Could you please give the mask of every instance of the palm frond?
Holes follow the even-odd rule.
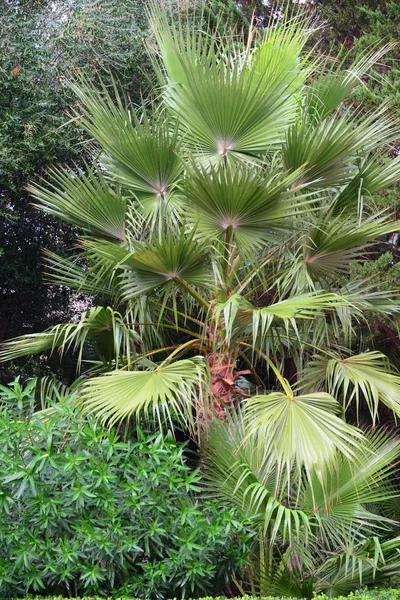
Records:
[[[299,174],[284,177],[278,172],[271,172],[268,176],[238,167],[232,167],[218,170],[211,166],[209,168],[193,166],[185,184],[185,194],[189,202],[189,208],[192,212],[192,221],[196,227],[198,237],[208,239],[221,239],[228,231],[232,232],[233,239],[240,249],[247,252],[268,241],[278,238],[289,228],[293,227],[293,218],[309,208],[309,202],[303,195],[295,196],[290,187]]]
[[[84,258],[80,260],[78,258],[72,259],[66,258],[47,250],[44,251],[46,268],[45,277],[45,281],[53,284],[67,287],[72,290],[76,290],[83,293],[92,294],[111,294],[114,292],[108,282],[101,282],[99,276],[96,276],[84,263]]]
[[[356,456],[351,460],[339,453],[335,468],[327,471],[323,480],[317,471],[306,481],[299,500],[302,510],[314,512],[320,524],[322,538],[330,539],[332,543],[348,538],[349,533],[359,542],[368,535],[373,535],[384,528],[393,525],[393,521],[368,510],[367,506],[373,503],[385,502],[389,499],[398,496],[394,479],[399,457],[399,441],[389,437],[381,431],[375,431],[375,433],[367,435],[367,440],[356,449]]]
[[[299,183],[306,184],[311,188],[338,187],[349,183],[357,174],[354,160],[359,152],[379,151],[384,146],[398,137],[400,132],[397,120],[388,118],[386,106],[367,116],[361,121],[357,123],[356,116],[334,115],[328,117],[316,125],[306,119],[297,124],[291,126],[288,130],[283,148],[283,161],[287,172],[293,172],[303,167],[303,172]]]
[[[400,156],[390,160],[380,154],[367,161],[363,162],[350,182],[334,196],[331,205],[331,209],[334,216],[348,213],[353,214],[362,212],[363,204],[365,198],[369,198],[377,192],[397,182],[400,175]]]
[[[303,386],[312,387],[322,387],[335,396],[342,399],[343,407],[346,412],[351,405],[356,404],[357,415],[359,411],[361,402],[365,401],[374,423],[377,418],[380,401],[393,411],[396,416],[400,415],[400,377],[390,364],[386,356],[377,350],[354,355],[344,357],[332,352],[328,355],[315,357],[307,366],[304,373]]]
[[[78,226],[91,235],[98,235],[121,241],[125,241],[125,224],[126,200],[107,185],[101,173],[87,167],[87,175],[66,169],[62,170],[54,169],[50,172],[52,177],[52,182],[45,185],[37,183],[29,186],[29,190],[38,201],[37,208],[56,216],[63,220]]]
[[[376,63],[393,48],[393,44],[389,43],[378,50],[374,50],[368,49],[365,53],[358,57],[354,63],[344,69],[344,65],[348,59],[348,55],[344,56],[342,60],[329,64],[326,60],[324,65],[318,64],[320,74],[307,86],[306,93],[306,107],[309,114],[314,121],[321,121],[339,106],[361,82],[361,78],[368,73],[372,66]]]
[[[182,166],[179,154],[179,146],[176,129],[158,112],[149,113],[143,106],[140,115],[135,107],[125,107],[114,85],[114,101],[104,84],[100,91],[83,78],[70,85],[81,102],[83,113],[79,118],[86,131],[96,139],[107,153],[102,159],[112,177],[145,199],[152,197],[155,203],[162,195],[167,195],[172,192],[175,184],[182,174]]]
[[[303,255],[304,267],[312,280],[329,279],[334,276],[348,271],[350,262],[360,257],[360,253],[365,249],[365,244],[379,237],[398,230],[400,226],[399,222],[390,222],[385,218],[379,218],[369,219],[360,224],[354,223],[354,219],[346,220],[340,215],[335,218],[330,212],[323,215],[306,237],[303,248]]]
[[[78,370],[81,364],[84,348],[89,344],[96,349],[101,359],[107,364],[114,359],[117,366],[122,356],[129,361],[135,353],[135,342],[139,341],[139,337],[135,330],[127,325],[121,315],[109,307],[93,307],[82,314],[80,319],[77,323],[59,324],[41,333],[24,335],[2,344],[0,351],[0,361],[14,360],[21,357],[60,349],[61,355],[68,350],[78,351]]]
[[[328,594],[332,596],[347,595],[363,586],[375,584],[397,575],[400,570],[400,560],[399,556],[400,538],[395,538],[381,543],[378,538],[374,537],[360,544],[349,544],[346,551],[329,558],[317,568],[315,592]]]
[[[230,36],[224,40],[218,38],[210,32],[202,33],[189,25],[184,33],[182,24],[168,26],[159,8],[153,11],[153,30],[157,40],[162,66],[165,70],[164,89],[165,102],[178,118],[185,135],[186,142],[194,152],[200,152],[217,161],[226,156],[239,158],[259,156],[271,150],[273,145],[281,142],[288,124],[293,120],[296,111],[294,103],[289,102],[299,77],[298,54],[307,35],[300,22],[298,28],[287,26],[277,27],[273,33],[266,34],[251,59],[234,52],[234,44]]]
[[[208,493],[221,499],[230,505],[237,506],[253,519],[253,523],[269,533],[272,544],[278,535],[288,542],[293,534],[306,540],[311,533],[313,517],[296,507],[288,507],[283,498],[277,493],[275,456],[271,457],[265,452],[265,448],[254,436],[250,436],[243,420],[238,416],[233,416],[225,423],[214,421],[208,430],[206,439],[204,460],[205,476]]]
[[[206,376],[206,366],[201,357],[196,357],[156,366],[152,370],[140,371],[128,371],[116,370],[99,377],[93,378],[87,381],[80,394],[78,400],[85,412],[94,413],[112,425],[132,416],[151,415],[162,425],[163,421],[171,422],[174,417],[194,431],[196,424],[194,414],[200,408],[203,381]]]
[[[295,465],[300,470],[305,468],[309,475],[316,468],[323,469],[335,459],[338,451],[350,458],[355,457],[355,451],[363,440],[361,432],[344,422],[339,415],[341,408],[338,403],[330,394],[319,392],[295,396],[289,388],[286,393],[274,392],[268,395],[258,395],[247,399],[244,405],[245,416],[249,427],[249,434],[258,437],[259,443],[264,445],[266,454],[274,455],[278,464],[284,464],[289,474]]]

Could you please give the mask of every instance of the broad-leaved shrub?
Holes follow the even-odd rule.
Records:
[[[232,511],[208,501],[200,503],[196,496],[200,481],[199,471],[188,466],[185,455],[186,445],[178,444],[172,437],[148,436],[140,429],[125,442],[117,433],[74,414],[70,402],[56,406],[53,413],[23,417],[17,406],[8,405],[0,410],[0,597],[21,596],[28,592],[70,595],[110,595],[155,598],[205,595],[222,590],[244,563],[249,552],[251,537],[246,526]]]

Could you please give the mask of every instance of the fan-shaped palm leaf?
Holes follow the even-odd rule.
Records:
[[[400,228],[400,222],[390,222],[386,219],[370,219],[361,224],[354,223],[354,219],[346,221],[342,216],[335,217],[330,213],[326,213],[316,224],[306,237],[303,248],[303,262],[309,276],[314,280],[331,278],[336,274],[348,271],[350,261],[358,258],[366,243],[388,233],[396,231]]]
[[[266,453],[276,456],[276,462],[285,464],[288,472],[296,465],[299,469],[305,468],[309,474],[313,468],[323,468],[334,460],[338,451],[349,457],[353,457],[363,438],[362,433],[347,424],[338,416],[341,407],[331,395],[321,392],[295,396],[288,387],[287,393],[274,392],[268,395],[260,395],[249,398],[244,405],[245,412],[250,434],[258,436],[260,443],[264,444]]]
[[[205,451],[204,469],[209,491],[229,504],[239,506],[252,516],[256,524],[268,531],[268,542],[271,546],[271,553],[277,536],[289,543],[297,541],[304,544],[323,543],[327,535],[332,543],[342,545],[351,535],[355,543],[360,543],[368,532],[391,523],[386,519],[367,510],[363,505],[372,503],[375,497],[378,503],[398,495],[392,480],[400,450],[398,441],[386,437],[380,432],[370,436],[363,444],[352,446],[354,454],[350,458],[338,451],[334,468],[321,470],[321,466],[314,465],[305,479],[299,473],[286,476],[284,483],[289,477],[293,484],[289,487],[279,484],[280,473],[277,466],[275,453],[267,451],[258,434],[251,434],[239,416],[224,423],[214,423],[208,433]]]
[[[107,185],[101,173],[87,167],[88,175],[78,174],[70,170],[52,170],[52,182],[46,186],[39,184],[33,184],[28,188],[32,194],[41,203],[37,207],[66,221],[78,226],[90,234],[103,236],[121,241],[125,240],[125,222],[126,200]]]
[[[300,23],[296,34],[288,35],[285,27],[277,28],[273,35],[267,36],[252,60],[245,60],[237,54],[233,60],[226,59],[232,53],[233,45],[231,39],[225,44],[211,36],[198,36],[189,26],[189,32],[186,36],[181,27],[168,27],[159,9],[153,8],[153,26],[166,75],[166,90],[164,96],[168,105],[178,117],[186,135],[186,141],[194,151],[200,151],[217,160],[224,156],[239,157],[263,154],[270,150],[272,146],[283,139],[285,129],[294,117],[295,109],[288,101],[293,92],[290,88],[289,81],[295,82],[298,75],[296,60],[300,45],[299,40],[305,36]],[[279,71],[273,68],[276,52],[287,59],[279,62]]]
[[[375,584],[397,575],[400,569],[400,560],[399,556],[400,538],[394,538],[380,543],[379,538],[375,537],[355,546],[349,545],[345,552],[329,558],[318,567],[315,577],[316,581],[315,592],[324,593],[332,597],[347,595],[363,586]]]
[[[89,84],[85,79],[71,85],[80,100],[84,111],[80,119],[83,126],[101,145],[108,153],[110,157],[103,157],[108,169],[116,179],[145,198],[151,196],[156,201],[159,195],[171,192],[175,183],[182,173],[177,132],[159,113],[155,112],[150,116],[143,106],[140,118],[134,106],[126,109],[115,88],[116,103],[104,86],[100,91]]]
[[[141,371],[125,371],[117,370],[100,377],[93,378],[87,381],[79,397],[79,401],[86,412],[92,412],[108,421],[110,425],[132,416],[146,415],[153,414],[161,424],[163,420],[176,417],[193,431],[195,426],[194,412],[199,409],[201,403],[202,383],[206,375],[206,363],[199,357],[177,361],[173,363],[157,366],[153,370]]]
[[[50,283],[67,287],[73,290],[89,294],[111,294],[114,292],[108,282],[101,282],[99,276],[89,269],[84,264],[82,260],[74,259],[69,259],[47,250],[44,250],[46,267],[45,280]]]
[[[245,298],[237,294],[232,294],[227,301],[214,303],[214,318],[221,324],[222,317],[226,339],[229,343],[236,336],[249,328],[251,332],[253,347],[262,345],[270,334],[272,327],[284,327],[287,334],[290,326],[296,335],[298,335],[298,321],[306,319],[314,320],[323,316],[326,311],[338,311],[346,307],[354,313],[359,314],[362,307],[353,306],[352,301],[359,298],[348,295],[341,295],[333,293],[325,293],[321,290],[316,290],[312,292],[297,295],[283,300],[279,300],[268,305],[260,308],[253,305]],[[365,300],[365,305],[369,304]]]
[[[209,256],[207,247],[194,240],[195,230],[186,235],[183,227],[176,235],[168,231],[158,239],[153,235],[150,241],[137,242],[134,246],[134,250],[130,251],[106,242],[83,242],[89,253],[91,263],[96,265],[96,270],[100,271],[112,278],[117,271],[120,275],[120,283],[119,287],[121,298],[130,299],[150,291],[164,287],[170,288],[174,284],[181,284],[182,289],[187,289],[187,285],[209,288],[213,285],[210,277]]]
[[[299,508],[287,506],[277,492],[275,456],[271,457],[266,454],[265,449],[254,436],[250,437],[242,419],[238,416],[234,416],[225,423],[214,421],[207,433],[204,455],[205,478],[208,492],[231,505],[241,507],[263,531],[269,530],[272,543],[279,534],[288,542],[293,534],[307,539],[312,530],[312,518]]]
[[[305,483],[299,502],[305,512],[311,511],[316,514],[325,532],[333,542],[351,531],[359,539],[392,522],[371,512],[364,506],[375,502],[379,503],[398,496],[393,477],[396,471],[400,447],[399,441],[393,438],[389,438],[383,433],[378,431],[367,437],[367,441],[356,449],[356,455],[350,460],[343,454],[337,455],[335,468],[327,471],[322,482],[319,472],[315,471]]]
[[[397,121],[389,120],[385,114],[385,107],[367,117],[355,126],[355,116],[338,118],[337,115],[330,116],[317,125],[306,119],[289,128],[283,148],[283,160],[286,170],[292,173],[303,166],[303,173],[298,182],[313,188],[337,186],[344,185],[354,178],[357,172],[351,159],[361,150],[378,150],[399,135],[399,127]]]
[[[236,167],[218,170],[211,166],[207,169],[194,166],[186,181],[185,191],[199,237],[207,239],[216,239],[226,236],[227,232],[231,232],[233,240],[241,250],[247,251],[275,238],[285,230],[293,226],[293,217],[300,214],[310,203],[304,196],[295,196],[289,188],[298,175],[283,177],[277,172],[270,173],[269,177]]]

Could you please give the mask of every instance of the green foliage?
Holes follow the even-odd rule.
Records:
[[[199,472],[189,468],[185,445],[179,444],[172,438],[146,434],[138,428],[125,440],[114,431],[107,430],[74,414],[68,400],[39,416],[21,417],[21,404],[28,410],[32,402],[30,385],[24,390],[16,385],[15,391],[0,390],[3,405],[0,416],[0,507],[2,515],[0,526],[0,595],[24,594],[30,591],[42,593],[124,595],[161,598],[210,592],[228,583],[242,567],[249,551],[251,538],[247,522],[238,519],[236,512],[210,501],[199,504],[196,494],[200,484]]]
[[[338,596],[336,600],[356,600],[360,599],[367,600],[397,600],[400,596],[400,590],[393,588],[381,588],[379,589],[365,590],[349,594],[348,596]],[[286,596],[261,596],[253,597],[248,595],[240,597],[234,597],[229,600],[294,600]],[[15,600],[63,600],[63,596],[50,596],[46,597],[40,596],[31,596],[23,598],[15,598]],[[199,598],[196,600],[228,600],[226,597],[220,596],[208,596],[203,598]],[[100,600],[100,598],[104,600],[104,597],[77,597],[76,600]],[[323,594],[314,596],[315,600],[329,600],[330,596]],[[120,596],[117,600],[138,600],[131,596]],[[10,600],[9,598],[5,599],[0,600]],[[186,600],[192,600],[190,597]],[[298,598],[297,598],[297,600],[303,600]]]
[[[6,0],[0,3],[0,285],[2,292],[2,302],[0,320],[0,339],[37,330],[50,325],[68,312],[70,297],[65,288],[42,286],[42,247],[62,253],[73,243],[70,226],[59,226],[56,220],[33,209],[26,189],[28,182],[59,163],[82,164],[82,157],[87,156],[86,137],[78,122],[71,119],[70,108],[77,102],[65,84],[65,78],[78,71],[86,73],[92,82],[102,77],[109,86],[111,74],[116,77],[132,100],[138,103],[152,76],[151,66],[145,51],[144,42],[149,32],[142,0],[112,1],[87,0],[41,1]],[[50,368],[43,357],[23,368],[27,377],[35,372],[43,374]],[[3,382],[11,380],[16,371],[11,367],[2,371],[1,378]],[[70,377],[67,367],[64,372]]]
[[[287,463],[310,466],[302,444],[314,426],[314,450],[321,459],[352,442],[351,427],[336,415],[339,407],[324,384],[292,394],[286,381],[285,360],[294,362],[298,379],[313,354],[326,353],[332,328],[345,332],[351,342],[369,312],[390,316],[400,310],[399,301],[385,290],[371,291],[366,281],[350,279],[350,266],[376,240],[398,231],[399,223],[375,210],[370,196],[399,179],[400,159],[381,166],[383,152],[400,134],[400,123],[385,106],[366,115],[342,110],[341,105],[372,66],[384,56],[388,48],[366,51],[347,71],[323,58],[311,59],[306,47],[313,30],[308,18],[275,18],[257,37],[198,27],[198,20],[172,20],[157,2],[151,2],[151,56],[158,78],[159,101],[140,109],[103,84],[97,89],[86,76],[76,76],[70,86],[77,95],[76,119],[101,148],[92,168],[85,167],[86,175],[75,170],[53,170],[50,181],[29,187],[40,209],[82,229],[77,252],[69,259],[48,252],[49,279],[58,285],[104,295],[105,306],[92,307],[73,323],[62,323],[41,333],[22,336],[3,345],[0,359],[9,360],[35,353],[77,351],[77,368],[87,378],[78,398],[85,410],[115,421],[148,411],[162,418],[176,417],[200,437],[210,415],[224,416],[226,408],[239,404],[242,394],[236,383],[244,361],[265,378],[252,408],[255,422],[266,421],[279,432],[280,447]],[[398,374],[386,373],[386,362],[379,361],[380,380],[391,379],[390,394],[397,390]],[[400,405],[385,393],[386,403],[399,415]],[[303,423],[298,438],[291,434]],[[274,414],[280,406],[281,420]]]
[[[315,432],[315,423],[310,427],[306,406],[297,406],[300,399],[304,405],[306,399],[291,398],[292,414],[285,415],[287,423],[278,427],[268,422],[269,398],[255,397],[250,400],[250,410],[254,399],[261,404],[260,417],[256,423],[251,418],[244,422],[238,415],[228,419],[227,424],[215,421],[209,430],[204,452],[204,468],[208,491],[229,506],[237,506],[251,518],[254,526],[260,528],[251,555],[252,567],[245,570],[240,589],[263,596],[267,593],[312,598],[314,593],[323,592],[334,597],[355,590],[362,585],[385,581],[398,573],[400,565],[398,551],[400,544],[400,537],[390,539],[393,522],[380,515],[380,507],[399,494],[394,477],[399,455],[399,442],[378,432],[367,436],[362,447],[353,450],[353,457],[340,452],[321,472],[318,453],[322,445],[314,442],[319,432]],[[301,439],[295,443],[307,454],[305,468],[300,470],[300,459],[290,473],[287,465],[293,463],[287,449],[295,436]],[[282,411],[278,405],[274,412],[283,423]],[[292,417],[295,411],[302,412],[302,419]],[[323,426],[324,415],[321,409],[319,419]],[[296,421],[296,432],[290,429]],[[327,447],[331,441],[325,435]]]
[[[400,286],[400,262],[394,262],[392,253],[386,252],[374,260],[370,260],[360,263],[353,263],[351,267],[351,275],[355,278],[361,277],[370,280],[374,290],[387,290],[398,289]]]

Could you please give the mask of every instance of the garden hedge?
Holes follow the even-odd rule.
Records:
[[[335,600],[355,600],[359,599],[366,600],[400,600],[400,588],[388,588],[386,589],[376,589],[351,593],[347,596],[336,597]],[[108,598],[93,596],[75,598],[75,600],[144,600],[125,596],[121,597]],[[27,596],[23,598],[14,598],[13,600],[65,600],[64,596]],[[241,596],[230,600],[299,600],[301,599],[290,599],[286,597],[279,597],[279,598],[270,596],[259,598],[255,598],[248,596]],[[215,597],[208,596],[196,600],[229,600],[226,598],[221,596]],[[322,595],[315,596],[315,600],[332,600],[324,594]],[[0,598],[0,600],[12,600],[11,598]]]

